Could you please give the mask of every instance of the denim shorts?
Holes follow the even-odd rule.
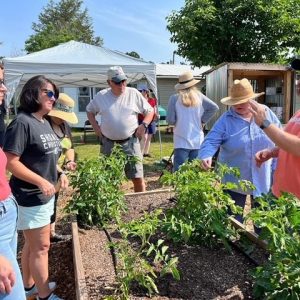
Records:
[[[135,137],[131,137],[129,140],[123,143],[120,143],[125,154],[129,156],[133,156],[137,157],[138,161],[135,163],[127,163],[125,167],[125,171],[126,177],[130,179],[139,178],[143,178],[143,168],[142,159],[143,157],[141,151],[139,139]],[[101,153],[105,155],[110,155],[111,152],[114,145],[116,143],[108,139],[104,136],[102,136],[102,138]]]
[[[156,122],[151,122],[148,127],[146,131],[148,134],[153,134],[153,136],[156,132]]]
[[[53,196],[50,200],[50,201],[45,204],[36,206],[29,207],[19,206],[19,213],[18,222],[17,224],[18,230],[24,230],[40,228],[50,224],[50,219],[54,212],[54,205],[55,197],[53,194]]]
[[[17,232],[16,227],[18,206],[12,194],[6,199],[0,202],[0,255],[5,257],[11,264],[16,275],[16,280],[12,290],[10,294],[2,294],[0,291],[0,300],[15,300],[17,299],[22,300],[26,300],[25,293],[22,278],[19,266],[17,260],[16,256],[17,248]]]

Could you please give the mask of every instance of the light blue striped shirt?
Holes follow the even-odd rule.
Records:
[[[179,94],[175,94],[171,96],[169,100],[166,119],[169,125],[175,125],[173,138],[174,142],[174,148],[176,149],[180,148],[187,149],[200,149],[200,146],[204,139],[204,135],[202,127],[202,123],[208,122],[219,109],[217,105],[211,100],[203,94],[199,92],[199,105],[194,107],[190,106],[188,107],[184,106],[179,98]]]
[[[256,190],[245,193],[251,193],[255,197],[265,193],[269,192],[272,182],[272,174],[276,163],[276,159],[266,161],[259,169],[256,165],[255,158],[255,154],[259,151],[266,148],[273,148],[274,144],[260,128],[255,123],[253,119],[249,122],[245,120],[231,108],[219,118],[205,138],[201,146],[199,153],[200,159],[205,159],[213,156],[220,146],[220,151],[218,157],[218,162],[225,164],[231,167],[238,167],[241,175],[240,179],[249,180],[255,185]],[[281,124],[276,115],[266,106],[267,119],[281,128]],[[225,175],[223,182],[233,182],[237,183],[238,180],[232,175]],[[245,194],[242,190],[236,190],[240,193]]]

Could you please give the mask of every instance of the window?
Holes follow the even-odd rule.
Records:
[[[94,87],[79,87],[78,90],[78,111],[80,112],[84,112],[86,111],[86,107],[89,103],[95,96],[99,91],[103,89],[104,88]]]
[[[79,87],[78,90],[78,108],[79,112],[84,112],[86,111],[86,107],[90,101],[91,97],[90,92],[90,88],[88,87]]]

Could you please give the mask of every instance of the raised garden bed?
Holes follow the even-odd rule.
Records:
[[[260,253],[259,260],[249,259],[234,247],[229,251],[220,242],[212,248],[205,247],[198,243],[188,246],[184,243],[178,244],[171,242],[161,231],[155,231],[156,235],[152,237],[151,243],[158,244],[159,239],[164,239],[163,243],[168,249],[169,256],[178,258],[178,269],[181,277],[178,282],[169,274],[159,277],[159,272],[163,266],[154,264],[154,273],[158,275],[155,282],[159,292],[151,294],[153,299],[253,299],[253,282],[249,272],[256,267],[255,261],[266,262],[267,254],[258,249],[252,249],[255,254]],[[117,263],[108,246],[108,236],[104,231],[94,228],[88,230],[81,228],[76,234],[79,238],[80,255],[74,255],[82,258],[82,268],[80,272],[82,277],[75,278],[74,292],[77,288],[77,300],[89,299],[148,299],[147,290],[140,287],[134,282],[130,284],[129,296],[116,298],[116,291],[120,291],[120,279],[117,283],[115,268],[121,265],[118,255],[123,252],[121,248],[114,248],[118,253]],[[173,193],[169,191],[157,193],[131,194],[125,198],[129,209],[122,217],[123,223],[118,221],[118,225],[114,224],[106,225],[106,229],[114,245],[122,243],[124,235],[119,233],[125,228],[126,233],[126,223],[141,218],[145,212],[149,214],[158,208],[166,210],[174,205]],[[287,229],[297,229],[298,204],[286,205],[286,199],[292,198],[284,198],[277,201],[264,206],[270,211],[281,217],[286,215],[294,224],[286,220]],[[131,248],[138,250],[141,245],[133,235],[126,237]],[[64,294],[64,299],[76,299],[69,295],[67,290]],[[278,271],[274,263],[271,267],[275,275]],[[255,212],[254,217],[259,220],[261,212]],[[274,252],[274,243],[271,239],[269,246]],[[286,284],[291,286],[296,279],[292,279]],[[286,255],[282,252],[275,253],[279,257]],[[287,255],[293,254],[292,249],[288,249]],[[289,211],[284,210],[284,206],[289,206]],[[77,261],[75,261],[75,269],[77,270]],[[157,223],[164,226],[168,223]],[[184,205],[182,213],[187,209]],[[273,238],[277,240],[277,232]],[[293,263],[288,268],[294,268]],[[157,180],[153,180],[157,187]],[[184,204],[189,206],[189,201]],[[214,227],[214,222],[209,225]],[[272,289],[270,294],[276,290]],[[291,238],[286,234],[287,239]],[[153,256],[153,251],[149,253]],[[284,289],[282,293],[286,293]]]
[[[256,266],[242,254],[234,249],[230,253],[222,246],[213,250],[202,246],[170,245],[171,252],[179,258],[178,268],[180,271],[181,278],[178,282],[169,275],[156,281],[159,291],[159,295],[154,295],[153,299],[252,299],[252,282],[249,271]],[[115,275],[112,257],[110,251],[107,246],[107,236],[103,231],[96,229],[87,230],[85,229],[79,229],[79,237],[88,295],[88,299],[102,299],[106,296],[113,295],[116,286],[115,281]],[[141,217],[145,210],[149,212],[154,209],[160,207],[167,207],[171,205],[170,198],[172,194],[168,193],[157,193],[141,195],[132,195],[126,197],[129,209],[125,217],[128,220]],[[146,292],[138,288],[133,288],[132,292],[131,299],[148,299]],[[108,230],[113,239],[119,238],[112,227]]]

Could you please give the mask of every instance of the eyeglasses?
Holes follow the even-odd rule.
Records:
[[[57,101],[56,100],[56,98],[54,92],[50,90],[44,89],[42,89],[42,92],[46,93],[47,97],[51,100]]]
[[[112,79],[112,82],[116,85],[120,85],[124,83],[125,82],[127,81],[125,80],[123,80],[119,82],[114,82]]]

